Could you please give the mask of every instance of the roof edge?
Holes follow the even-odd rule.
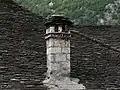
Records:
[[[85,27],[97,27],[95,28],[100,27],[104,27],[102,28],[107,27],[107,28],[116,27],[120,27],[120,25],[74,25],[74,27],[82,27],[80,28]]]

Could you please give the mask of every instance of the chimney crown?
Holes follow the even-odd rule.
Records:
[[[48,19],[46,23],[45,22],[46,28],[46,35],[45,39],[53,38],[57,38],[61,39],[59,38],[64,39],[70,39],[71,35],[70,34],[70,30],[69,32],[70,27],[72,24],[72,22],[68,19],[70,18],[66,18],[62,15],[53,15],[49,18]]]
[[[70,21],[69,18],[67,18],[62,15],[52,15],[52,16],[48,18],[45,24],[45,26],[56,25],[66,25],[70,26],[74,23]]]

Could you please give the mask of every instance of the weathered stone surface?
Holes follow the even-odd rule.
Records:
[[[50,33],[54,33],[55,31],[55,27],[53,26],[48,27],[50,28],[46,28],[46,34]]]
[[[67,53],[70,54],[70,48],[68,47],[63,47],[65,48],[61,47],[49,47],[51,48],[47,48],[47,54],[60,54],[60,53],[67,54]],[[61,54],[61,55],[62,55],[63,54]]]
[[[69,62],[70,59],[70,54],[66,54],[66,57]]]
[[[49,33],[55,32],[55,27],[53,26],[52,28],[51,26],[49,30],[51,31]]]
[[[66,48],[61,48],[62,53],[70,53],[70,47],[64,47]]]
[[[54,46],[54,39],[52,38],[46,41],[46,47],[49,48]]]
[[[70,47],[70,40],[63,40],[59,38],[58,39],[52,38],[46,41],[46,46],[47,48],[52,47],[64,47],[62,48],[66,47]]]
[[[50,47],[52,48],[47,48],[47,54],[52,54],[61,53],[62,52],[61,47]]]
[[[78,82],[75,82],[71,81],[70,76],[70,68],[71,70],[70,61],[70,39],[68,35],[67,39],[63,36],[69,34],[68,32],[64,32],[61,34],[63,28],[61,27],[62,23],[59,27],[58,25],[58,33],[57,31],[58,35],[54,30],[50,38],[48,38],[51,32],[49,32],[47,31],[48,29],[46,30],[47,32],[46,35],[47,39],[46,37],[47,53],[47,67],[48,67],[46,80],[43,81],[44,85],[46,85],[49,89],[50,90],[77,90],[84,89],[86,88],[82,85],[84,84],[78,84]],[[49,28],[52,29],[49,31],[53,30],[53,28]],[[53,25],[56,27],[55,25],[57,24]],[[64,31],[66,31],[65,29]],[[57,39],[54,39],[55,38]]]
[[[67,57],[66,54],[62,53],[64,54],[56,54],[55,57],[55,61],[58,62],[63,61],[63,62],[67,61]]]
[[[57,54],[47,54],[47,60],[51,62],[55,62],[56,60],[55,59],[55,55]]]
[[[70,76],[70,60],[67,59],[70,59],[70,46],[69,47],[67,46],[66,48],[66,43],[63,42],[67,42],[67,41],[63,39],[64,40],[60,39],[54,39],[50,38],[49,40],[48,38],[46,42],[48,46],[47,47],[47,66],[48,68],[47,73],[47,77],[49,77],[49,80],[47,81],[51,80],[49,81],[53,81],[53,83],[57,81],[55,80],[59,80],[64,79],[64,77]],[[51,45],[52,45],[52,47],[48,47]],[[49,83],[50,85],[50,82],[46,82]],[[67,55],[68,53],[69,55]]]
[[[66,77],[64,78],[62,78],[62,80],[49,81],[50,84],[47,84],[46,82],[46,86],[49,86],[49,90],[83,90],[86,88],[81,84],[77,84],[77,83],[70,80],[70,78]]]
[[[48,34],[50,32],[50,28],[47,28],[46,30],[46,34]]]
[[[70,60],[70,54],[63,54],[65,53],[61,54],[57,53],[59,54],[47,54],[47,59],[52,63],[54,63],[62,61],[64,62],[68,60],[69,62]]]

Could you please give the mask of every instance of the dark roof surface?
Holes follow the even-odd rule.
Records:
[[[46,56],[45,41],[44,36],[45,32],[44,21],[42,17],[39,17],[34,14],[31,13],[20,6],[19,6],[13,2],[5,3],[1,2],[3,3],[0,3],[0,89],[3,90],[45,90],[45,88],[42,84],[42,80],[46,79],[45,78],[45,74],[43,74],[47,71],[46,66]],[[120,46],[120,26],[75,26],[73,29],[79,32],[78,34],[73,33],[72,35],[71,44],[71,76],[80,78],[80,83],[82,83],[89,89],[95,89],[115,87],[120,87],[119,82],[120,84],[120,53],[110,49],[111,48],[105,47],[105,46],[95,42],[90,39],[83,36],[80,34],[82,33],[89,37],[105,44],[108,46],[118,50],[119,52]]]
[[[107,88],[112,88],[110,87],[116,88],[120,87],[120,65],[120,26],[77,26],[73,29],[79,31],[79,34],[72,34],[71,47],[71,54],[72,76],[74,76],[80,78],[81,82],[83,82],[85,86],[92,89]],[[114,48],[116,50],[113,50]],[[112,47],[113,49],[111,49]],[[99,43],[100,42],[102,43]]]
[[[0,5],[0,90],[44,90],[45,88],[41,83],[42,81],[45,77],[44,73],[46,72],[45,51],[44,30],[43,21],[42,17],[39,17],[34,14],[31,13],[20,6],[19,6],[13,2],[1,2]]]

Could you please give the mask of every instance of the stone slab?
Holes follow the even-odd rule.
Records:
[[[49,80],[45,83],[43,84],[49,88],[48,90],[79,90],[83,89],[81,90],[86,89],[84,85],[82,84],[78,84],[78,82],[71,81],[69,77],[64,78],[61,82],[61,80],[57,80],[55,81]],[[77,79],[77,78],[76,77],[76,79]]]
[[[49,47],[70,47],[70,40],[59,39],[55,39],[51,38],[51,39],[46,40],[46,46]]]
[[[57,86],[51,85],[48,90],[85,90],[85,87],[81,84],[76,85],[72,84],[70,85],[61,85]]]
[[[47,54],[52,54],[61,53],[61,48],[59,47],[54,47],[52,48],[47,48]]]

